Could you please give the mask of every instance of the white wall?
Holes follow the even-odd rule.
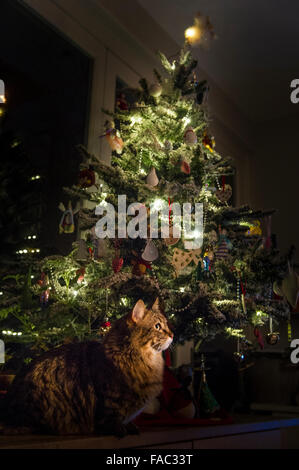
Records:
[[[173,56],[180,48],[168,35],[147,13],[135,0],[126,1],[116,0],[20,0],[25,4],[86,52],[94,61],[94,70],[90,117],[88,147],[91,152],[99,155],[102,160],[109,161],[109,151],[103,139],[99,139],[103,124],[102,107],[113,109],[115,92],[115,78],[117,74],[131,86],[136,86],[140,77],[146,77],[149,81],[153,80],[152,68],[160,65],[155,54],[161,49],[166,55]],[[250,189],[248,185],[247,170],[250,153],[250,125],[225,95],[213,82],[207,74],[199,68],[198,73],[200,77],[208,79],[211,88],[209,96],[211,115],[214,121],[212,129],[216,139],[217,149],[225,154],[229,154],[236,159],[236,166],[239,170],[237,188],[237,203],[247,202],[250,197]]]

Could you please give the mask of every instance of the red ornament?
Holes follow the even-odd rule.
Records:
[[[264,343],[262,335],[260,331],[256,325],[254,328],[254,334],[256,337],[260,347],[262,350],[264,347]]]
[[[106,321],[100,326],[100,330],[99,332],[101,336],[103,336],[108,332],[112,325],[111,324],[108,320]]]
[[[137,276],[141,276],[145,274],[146,273],[146,269],[150,269],[151,270],[152,268],[150,263],[146,261],[141,258],[136,258],[138,259],[132,259],[131,263],[133,266],[132,273]]]
[[[118,98],[116,104],[119,109],[124,111],[128,110],[128,105],[126,100],[125,95],[124,93],[121,93]]]
[[[185,160],[182,160],[181,163],[181,171],[185,174],[189,175],[191,171],[190,166]]]
[[[114,272],[117,273],[121,270],[122,267],[124,262],[123,258],[119,258],[118,256],[114,258],[112,262],[112,267]]]
[[[41,279],[37,281],[37,283],[40,287],[44,287],[48,285],[49,284],[49,280],[48,276],[44,273],[46,272],[42,272],[41,275]]]
[[[77,269],[76,275],[78,275],[79,276],[77,280],[77,283],[80,284],[83,282],[85,274],[85,268],[83,267],[78,270]]]
[[[79,186],[83,188],[87,188],[93,186],[95,183],[95,173],[92,168],[86,168],[88,169],[84,169],[79,172]]]

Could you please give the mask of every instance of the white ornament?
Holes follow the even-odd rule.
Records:
[[[157,248],[152,241],[153,240],[148,240],[144,251],[141,256],[143,260],[150,262],[154,261],[159,257],[159,253]]]
[[[157,84],[152,84],[149,88],[149,94],[153,97],[158,98],[162,93],[162,86],[160,84],[156,83]]]
[[[184,135],[184,140],[187,145],[195,145],[197,142],[197,136],[192,127],[191,128],[190,126],[186,128]]]
[[[147,184],[153,187],[158,185],[159,181],[158,177],[156,173],[156,169],[153,167],[152,167],[149,174],[148,175],[146,179]]]

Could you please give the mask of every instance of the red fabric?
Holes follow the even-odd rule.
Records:
[[[194,419],[174,417],[170,412],[180,409],[182,403],[178,403],[175,395],[178,395],[181,388],[181,385],[167,366],[164,368],[163,391],[159,397],[161,408],[159,412],[155,414],[141,413],[133,422],[138,426],[166,426],[173,425],[196,426],[204,426],[222,424],[229,424],[233,423],[232,418],[227,414],[225,410],[221,409],[217,411],[209,418],[201,419],[203,418],[192,418]],[[187,400],[184,405],[184,406],[188,405]]]

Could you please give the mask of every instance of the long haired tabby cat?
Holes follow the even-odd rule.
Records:
[[[151,309],[147,310],[143,301],[139,300],[130,314],[117,320],[105,337],[102,344],[96,341],[68,344],[47,352],[32,363],[24,372],[17,376],[10,389],[5,400],[6,417],[1,411],[0,421],[5,424],[2,428],[2,433],[8,434],[16,432],[37,432],[57,434],[89,434],[96,433],[113,434],[120,436],[138,431],[131,422],[142,410],[148,401],[159,395],[162,389],[163,365],[162,351],[168,348],[172,341],[173,335],[168,326],[165,316],[161,313],[157,299]]]

